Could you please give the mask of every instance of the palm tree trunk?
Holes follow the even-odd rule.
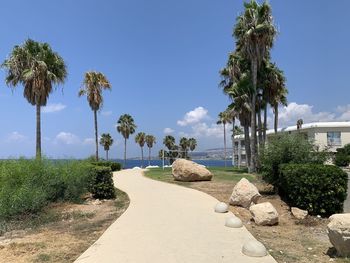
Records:
[[[258,116],[258,133],[259,147],[261,147],[263,143],[263,136],[262,131],[263,133],[263,128],[261,116],[261,102],[259,98],[258,99],[258,114],[257,112]]]
[[[265,103],[264,109],[264,113],[263,128],[263,145],[265,145],[266,139],[267,122],[267,103]]]
[[[98,111],[94,110],[94,119],[95,133],[95,137],[96,153],[95,152],[96,161],[100,160],[99,159],[98,152],[98,133],[97,118],[97,112]]]
[[[144,158],[143,151],[143,147],[141,147],[141,151],[142,163],[142,169],[144,165]]]
[[[250,172],[251,164],[251,151],[250,144],[249,129],[249,125],[244,125],[244,131],[245,145],[246,161],[247,166]]]
[[[108,150],[106,150],[106,159],[108,162],[109,157],[108,159]]]
[[[151,147],[149,147],[149,159],[148,157],[149,161],[149,167],[151,164]]]
[[[126,146],[127,140],[128,139],[124,138],[124,167],[126,167]]]
[[[274,126],[275,134],[277,134],[278,128],[278,104],[275,104],[274,107],[274,116],[275,114],[274,118],[275,116],[274,121]]]
[[[233,144],[232,149],[232,166],[235,166],[235,137],[234,139],[235,135],[235,118],[233,118],[232,121],[232,128],[233,126],[232,135],[232,146]]]
[[[224,162],[226,168],[226,127],[225,123],[223,124],[224,128]]]
[[[257,78],[257,59],[252,60],[252,68],[253,88],[253,92],[251,100],[251,151],[251,172],[256,172],[257,156],[257,152],[256,148],[257,144],[256,127],[256,98]]]
[[[41,158],[41,107],[38,103],[36,106],[36,159],[40,160]]]

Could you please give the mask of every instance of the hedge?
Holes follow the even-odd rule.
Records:
[[[321,215],[328,216],[335,213],[341,213],[343,210],[343,204],[347,195],[347,191],[348,175],[338,167],[330,165],[312,164],[284,164],[280,166],[280,175],[279,179],[280,183],[280,189],[287,202],[291,206],[295,206],[299,208],[307,210],[311,215]]]
[[[122,165],[120,163],[111,161],[100,161],[96,162],[92,162],[90,163],[96,166],[103,166],[110,167],[112,172],[116,171],[120,171],[122,169]]]
[[[88,189],[92,194],[94,198],[103,199],[111,199],[116,197],[116,195],[113,181],[112,176],[112,171],[110,167],[102,166],[92,166],[92,167],[89,172],[89,185]]]

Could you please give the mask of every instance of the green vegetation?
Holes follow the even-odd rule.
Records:
[[[41,106],[46,106],[49,95],[53,90],[53,86],[55,85],[64,83],[67,75],[66,66],[63,59],[57,53],[53,51],[48,43],[41,43],[28,39],[21,45],[16,45],[9,56],[1,66],[7,70],[6,83],[14,88],[19,84],[24,85],[24,96],[31,105],[36,106],[36,157],[41,160]]]
[[[135,138],[135,142],[140,145],[141,151],[141,157],[142,161],[141,168],[145,167],[144,166],[144,157],[143,148],[146,142],[146,134],[144,132],[140,132],[136,134]]]
[[[278,188],[281,184],[279,180],[280,169],[280,165],[288,163],[301,163],[299,164],[310,163],[323,164],[327,158],[327,152],[319,152],[312,142],[306,139],[300,134],[280,134],[282,135],[277,135],[268,140],[269,142],[262,151],[260,155],[260,159],[262,175],[264,180],[272,184]]]
[[[78,96],[80,97],[86,94],[89,105],[92,110],[94,114],[95,141],[96,151],[95,156],[97,161],[99,160],[98,151],[98,132],[97,115],[97,111],[100,110],[103,104],[103,100],[102,91],[105,90],[111,90],[111,85],[106,76],[100,72],[90,71],[91,72],[86,72],[84,78],[83,83],[83,87],[79,91]]]
[[[251,174],[247,173],[247,169],[232,168],[218,167],[211,167],[207,168],[214,174],[212,181],[215,182],[226,182],[224,181],[238,182],[240,179],[245,178],[252,182],[256,181],[257,179],[256,175]],[[188,186],[192,184],[188,182],[181,182],[173,180],[172,172],[171,168],[165,168],[164,170],[161,168],[155,168],[151,169],[145,173],[145,176],[153,179],[169,183],[173,183],[181,185]]]
[[[111,161],[104,161],[100,160],[101,161],[97,162],[94,161],[90,163],[96,166],[103,166],[108,167],[110,168],[112,172],[119,171],[121,170],[122,166],[120,163]]]
[[[343,204],[345,199],[346,199],[348,175],[338,167],[329,165],[315,164],[285,164],[280,167],[280,187],[284,196],[286,197],[288,203],[292,206],[296,206],[302,209],[308,210],[311,214],[315,215],[319,214],[328,216],[335,213],[341,213],[343,210]]]
[[[0,218],[7,218],[19,216],[23,216],[39,212],[49,203],[64,200],[78,202],[81,200],[81,195],[87,192],[87,183],[89,174],[88,172],[91,166],[88,163],[75,161],[54,163],[46,160],[30,160],[20,159],[22,160],[4,161],[0,161]]]
[[[88,179],[89,179],[88,189],[90,193],[92,193],[93,197],[99,199],[111,199],[116,197],[116,195],[112,177],[112,171],[110,167],[104,166],[95,166],[91,169],[89,169],[89,175]]]
[[[343,148],[338,148],[334,158],[334,164],[338,166],[343,167],[349,166],[350,162],[350,144],[346,144]]]

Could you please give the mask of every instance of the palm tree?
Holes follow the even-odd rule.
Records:
[[[110,149],[110,147],[113,143],[114,142],[110,134],[108,133],[103,133],[101,136],[100,140],[100,144],[104,147],[104,149],[106,152],[106,160],[108,161],[109,157],[108,159],[108,153]]]
[[[303,119],[298,119],[296,124],[298,132],[302,127],[303,123]]]
[[[150,159],[151,161],[151,149],[156,142],[156,138],[152,135],[147,135],[145,139],[146,141],[146,143],[149,149],[149,165],[151,164]]]
[[[270,5],[266,2],[260,5],[254,0],[252,0],[248,3],[244,3],[245,11],[237,18],[237,22],[234,29],[234,35],[237,41],[236,44],[238,50],[249,60],[251,67],[251,73],[253,92],[250,98],[251,116],[251,149],[252,153],[251,162],[251,168],[252,172],[256,172],[257,164],[256,116],[257,83],[257,73],[262,61],[268,55],[269,51],[273,44],[274,38],[276,34],[276,29],[273,22]]]
[[[41,160],[41,106],[45,106],[47,103],[49,95],[53,90],[53,86],[64,83],[67,75],[66,66],[62,57],[57,53],[53,51],[48,43],[42,43],[29,39],[21,45],[16,45],[13,49],[8,59],[5,60],[2,65],[6,70],[6,84],[14,88],[20,83],[24,88],[24,92],[23,94],[29,103],[36,107],[36,158]]]
[[[227,111],[221,112],[219,113],[218,118],[217,124],[223,124],[224,132],[224,152],[225,168],[226,166],[227,153],[226,138],[226,124],[232,122],[232,118],[230,112],[226,110]]]
[[[145,140],[146,134],[144,132],[140,132],[136,134],[135,138],[135,142],[140,146],[141,150],[142,166],[141,165],[142,169],[144,165],[144,161],[143,148],[144,146],[146,141]]]
[[[189,138],[188,141],[188,143],[190,151],[194,151],[197,146],[197,142],[195,138]]]
[[[96,153],[95,151],[96,161],[100,160],[99,159],[98,152],[98,130],[97,115],[97,111],[101,109],[103,105],[103,101],[102,90],[111,90],[111,84],[103,73],[94,71],[90,71],[85,73],[83,84],[78,94],[79,98],[80,97],[86,94],[89,105],[92,110],[94,114],[95,141]]]
[[[183,154],[182,153],[183,158],[187,159],[185,158],[187,158],[187,153],[189,145],[188,139],[184,137],[183,137],[181,138],[180,139],[179,145],[181,148],[181,150]]]
[[[124,138],[124,166],[126,166],[126,152],[127,140],[131,134],[134,134],[137,127],[134,122],[134,120],[131,115],[127,114],[123,114],[125,115],[121,115],[117,123],[117,125],[116,127],[118,132],[121,133]]]
[[[175,144],[175,138],[173,136],[169,135],[168,135],[163,139],[163,143],[168,149],[170,151],[172,150]]]

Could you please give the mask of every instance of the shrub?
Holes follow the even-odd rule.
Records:
[[[277,135],[271,138],[266,146],[262,151],[260,155],[260,162],[262,175],[264,180],[276,186],[279,186],[278,177],[279,179],[279,165],[287,163],[312,163],[321,164],[325,162],[327,158],[327,153],[318,151],[314,144],[308,140],[304,138],[301,134],[280,134],[282,135]]]
[[[98,166],[103,166],[110,167],[112,172],[116,171],[120,171],[122,167],[120,163],[111,161],[101,161],[97,162],[91,162],[93,165]]]
[[[89,190],[92,194],[94,198],[103,199],[110,199],[115,198],[115,190],[113,181],[112,176],[112,172],[110,167],[102,166],[94,166],[90,169],[89,182]]]
[[[334,164],[338,166],[343,167],[348,166],[350,163],[350,156],[342,152],[337,152],[335,155],[334,160]]]
[[[0,218],[8,218],[23,215],[37,213],[50,202],[54,202],[59,200],[80,201],[81,195],[87,191],[89,171],[90,164],[76,161],[62,162],[56,162],[45,160],[41,161],[20,159],[21,160],[0,161]]]
[[[336,166],[315,164],[285,164],[280,166],[280,187],[288,204],[307,210],[314,215],[318,214],[327,216],[336,213],[342,212],[344,200],[346,199],[348,176],[346,173]]]

